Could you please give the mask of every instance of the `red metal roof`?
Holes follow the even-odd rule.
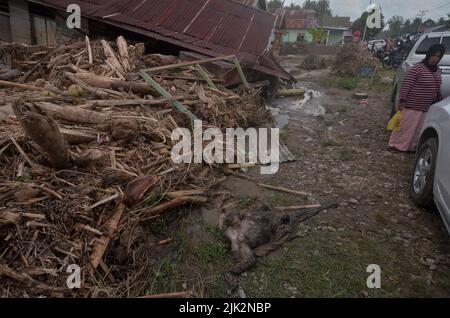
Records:
[[[288,29],[307,29],[318,26],[318,22],[314,10],[303,9],[301,10],[286,10],[284,17],[284,24],[283,28]]]
[[[207,55],[216,56],[235,54],[245,64],[255,66],[263,71],[264,67],[277,73],[276,75],[285,78],[290,76],[280,67],[273,68],[273,63],[264,63],[270,56],[267,50],[275,24],[276,16],[232,0],[113,0],[109,1],[99,0],[41,0],[43,3],[59,9],[65,10],[69,4],[80,4],[82,16],[93,18],[114,25],[131,27],[133,31],[139,32]]]

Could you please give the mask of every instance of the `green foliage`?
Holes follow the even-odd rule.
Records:
[[[310,0],[306,0],[303,4],[303,9],[311,9],[315,11],[317,17],[330,16],[332,16],[332,13],[329,0],[320,0],[316,1]]]
[[[282,8],[283,4],[283,1],[281,0],[271,0],[269,1],[268,2],[268,8],[271,9],[277,9]]]
[[[404,23],[404,21],[403,17],[396,15],[395,15],[388,21],[389,27],[389,31],[391,32],[392,36],[397,37],[401,35],[402,31],[402,27]]]
[[[338,77],[336,81],[338,87],[348,90],[352,90],[358,87],[359,81],[360,80],[356,77]]]
[[[312,35],[314,43],[315,42],[319,42],[327,38],[327,32],[325,29],[317,27],[314,27],[308,30],[308,32]]]

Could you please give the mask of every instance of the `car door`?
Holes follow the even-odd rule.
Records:
[[[439,150],[435,178],[435,185],[437,188],[435,194],[436,199],[443,217],[446,219],[446,223],[450,230],[450,166],[449,162],[450,154],[450,105],[444,107],[439,119],[440,134],[439,135]],[[444,104],[447,101],[443,101]]]

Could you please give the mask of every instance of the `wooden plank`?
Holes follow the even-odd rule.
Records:
[[[43,45],[47,46],[48,45],[47,40],[46,21],[45,19],[40,17],[34,16],[33,19],[33,26],[37,45]]]
[[[57,43],[56,39],[57,37],[57,32],[56,23],[55,21],[46,19],[46,24],[47,38],[47,42],[49,46],[55,46]]]
[[[250,87],[244,74],[240,64],[237,58],[235,56],[234,58],[234,63],[239,74],[243,83],[245,88],[248,90],[250,90]]]
[[[208,84],[211,87],[217,89],[217,88],[213,82],[212,82],[207,73],[200,64],[197,64],[195,65],[198,71],[204,79]]]
[[[229,55],[227,56],[220,57],[216,58],[213,58],[201,60],[192,61],[188,62],[184,62],[176,64],[168,65],[151,68],[141,70],[149,73],[158,72],[171,69],[184,67],[191,66],[198,64],[202,64],[223,60],[228,60],[236,57],[233,55]]]
[[[162,95],[164,98],[169,99],[174,107],[181,112],[186,114],[193,120],[198,120],[198,118],[178,101],[173,99],[172,95],[168,92],[155,81],[147,74],[142,70],[140,72],[141,77]]]

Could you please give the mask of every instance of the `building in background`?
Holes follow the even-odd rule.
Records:
[[[283,43],[311,43],[313,40],[313,38],[309,31],[312,28],[318,26],[318,21],[315,15],[315,11],[307,9],[303,10],[297,10],[281,9],[278,11],[279,17],[279,22],[277,22],[279,29],[283,34],[281,38]]]
[[[277,17],[275,32],[273,39],[275,42],[280,38],[282,44],[289,43],[313,43],[313,36],[311,33],[311,28],[319,28],[324,30],[325,35],[321,41],[316,44],[332,46],[333,45],[338,45],[344,42],[345,32],[350,30],[351,26],[350,17],[325,16],[320,18],[316,18],[315,10],[305,9],[298,10],[282,9],[277,9],[271,12],[278,16]]]
[[[351,24],[350,17],[343,17],[325,16],[320,18],[319,17],[318,26],[324,29],[327,33],[327,38],[323,42],[324,45],[337,45],[343,43],[346,32],[350,30]]]

